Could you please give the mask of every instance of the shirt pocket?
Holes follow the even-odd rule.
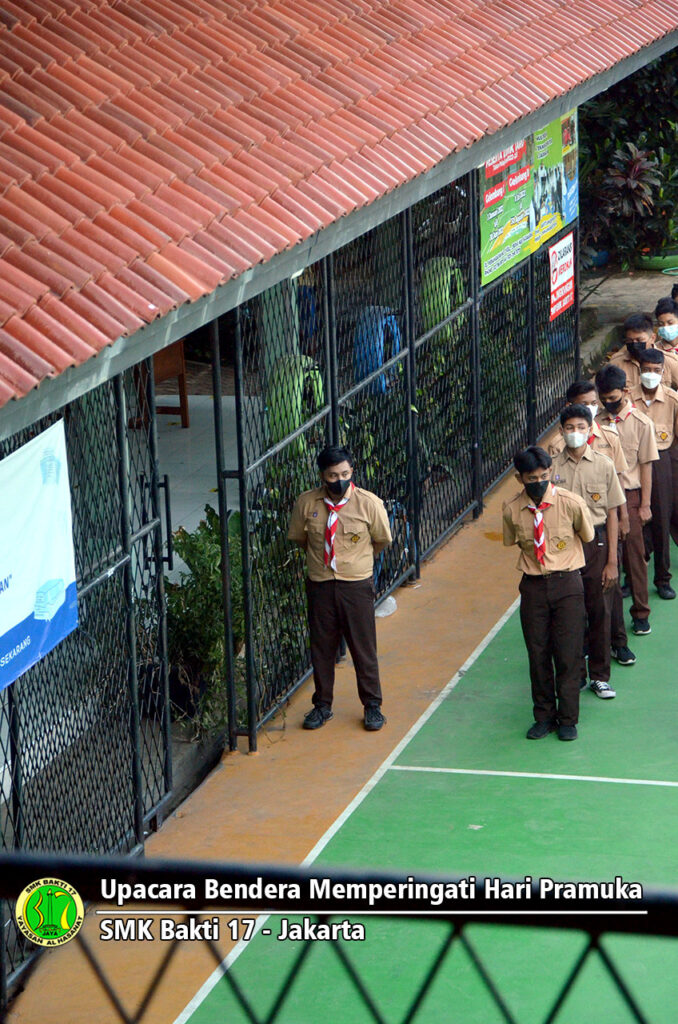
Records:
[[[328,516],[323,511],[308,514],[305,519],[304,529],[311,538],[320,535],[324,536]]]
[[[555,534],[548,537],[548,549],[551,554],[556,555],[566,554],[571,551],[573,544],[573,537],[571,536],[559,534]]]
[[[586,491],[587,495],[586,502],[589,508],[598,508],[607,509],[606,495],[602,488],[592,485],[586,485]]]
[[[671,440],[671,434],[665,427],[657,425],[655,428],[655,436],[657,445],[665,445]]]
[[[340,539],[341,546],[347,552],[364,550],[365,543],[370,540],[369,531],[369,525],[365,520],[352,516],[340,516],[339,519],[337,535]]]

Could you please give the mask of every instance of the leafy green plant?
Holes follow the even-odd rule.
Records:
[[[224,683],[226,665],[222,594],[222,571],[219,514],[207,504],[204,518],[193,533],[181,528],[174,535],[175,550],[186,565],[188,571],[182,571],[178,582],[166,582],[169,659],[181,685],[187,687],[197,710],[197,727],[203,731],[224,726],[227,720],[227,700]],[[230,513],[228,526],[234,656],[238,654],[244,643],[244,612],[240,536],[240,513]]]

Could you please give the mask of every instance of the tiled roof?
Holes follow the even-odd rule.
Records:
[[[1,0],[0,23],[0,406],[180,305],[195,299],[434,166],[450,153],[504,127],[677,28],[676,0],[267,0]]]

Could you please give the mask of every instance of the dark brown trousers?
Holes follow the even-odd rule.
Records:
[[[522,628],[528,654],[532,693],[534,717],[536,721],[549,721],[557,719],[563,725],[574,725],[578,722],[581,661],[584,638],[585,607],[583,582],[579,570],[540,576],[523,575],[519,588],[521,596],[520,615]]]
[[[360,581],[334,580],[323,582],[306,581],[311,656],[314,675],[315,691],[312,699],[314,704],[332,705],[334,686],[336,653],[343,634],[346,639],[355,667],[359,697],[363,705],[370,703],[381,704],[382,700],[378,666],[373,582],[371,577]]]
[[[582,575],[586,613],[588,648],[588,679],[609,682],[610,672],[611,617],[614,591],[603,591],[602,582],[602,574],[608,559],[608,548],[606,526],[597,527],[594,540],[583,545],[586,562]],[[582,678],[586,677],[586,672],[582,671]]]
[[[659,460],[652,463],[652,485],[651,502],[652,520],[644,526],[644,531],[647,550],[654,552],[654,586],[668,585],[671,579],[670,564],[670,536],[673,501],[672,466],[670,450],[659,451]]]
[[[632,595],[631,616],[641,620],[647,619],[650,613],[648,585],[647,566],[645,559],[645,543],[643,529],[639,514],[641,495],[641,489],[625,490],[630,527],[630,531],[623,543],[623,566],[627,576]]]

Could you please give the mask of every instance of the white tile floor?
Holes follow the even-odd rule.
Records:
[[[172,528],[184,527],[190,531],[194,530],[203,516],[206,503],[218,508],[216,463],[212,396],[189,396],[190,427],[184,430],[181,426],[179,415],[158,415],[159,475],[169,474],[170,484]],[[235,420],[235,397],[227,396],[222,398],[226,469],[237,469],[237,454]],[[227,487],[227,505],[236,510],[239,506],[237,481],[229,481]]]

